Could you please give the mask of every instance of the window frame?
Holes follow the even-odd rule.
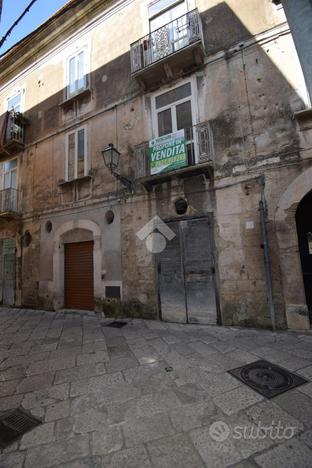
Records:
[[[154,0],[156,1],[147,1],[145,5],[145,23],[144,27],[145,31],[145,34],[150,34],[150,20],[152,20],[161,14],[175,6],[180,3],[181,3],[182,0],[176,0],[176,1],[172,3],[172,5],[159,11],[158,13],[150,15],[150,8],[153,4],[157,3],[158,0]],[[186,4],[186,8],[187,12],[191,11],[192,10],[196,7],[196,1],[194,0],[184,0]]]
[[[18,181],[19,169],[19,165],[18,158],[16,157],[12,157],[14,158],[11,158],[2,162],[2,190],[14,189],[14,190],[18,190],[18,185],[19,185]],[[13,169],[9,169],[11,170],[6,172],[4,170],[4,165],[9,162],[16,160],[16,167]],[[5,176],[8,172],[10,173],[10,187],[9,187],[6,189],[5,188],[4,186]],[[14,169],[16,171],[16,187],[12,187],[11,182],[12,182],[12,178],[11,174]]]
[[[180,81],[173,86],[154,92],[151,96],[151,111],[152,133],[152,138],[159,138],[158,119],[158,113],[165,110],[174,108],[178,105],[191,100],[192,122],[192,127],[196,126],[199,122],[198,113],[198,102],[197,87],[196,76],[192,76],[194,77],[183,79],[185,80]],[[172,103],[157,109],[156,106],[156,98],[161,95],[180,87],[190,82],[191,92],[190,96],[181,99],[173,102]],[[195,131],[193,136],[194,148],[194,160],[197,164],[199,160],[197,134]],[[177,132],[177,124],[176,111],[174,111],[174,116],[171,109],[172,127],[172,133]]]
[[[21,88],[17,90],[14,93],[7,97],[6,102],[6,110],[9,111],[12,109],[9,109],[9,101],[19,95],[20,95],[20,111],[17,111],[21,113],[23,112],[24,105],[23,98],[23,94],[24,90]],[[16,110],[14,109],[13,109],[14,111]]]
[[[80,47],[74,52],[67,56],[66,61],[66,99],[70,99],[75,96],[79,94],[85,90],[89,88],[89,58],[88,51],[89,49],[87,45]],[[70,92],[70,61],[75,57],[75,82],[79,81],[77,73],[78,69],[78,56],[83,52],[84,57],[84,87],[77,89],[76,88],[74,92]]]
[[[65,140],[65,181],[68,182],[82,178],[88,176],[88,145],[87,126],[81,126],[66,133]],[[83,176],[78,176],[78,134],[80,130],[84,130],[84,172]],[[69,136],[75,134],[75,144],[74,167],[74,177],[69,179],[68,174],[68,170],[69,148]]]

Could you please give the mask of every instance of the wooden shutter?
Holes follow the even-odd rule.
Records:
[[[75,309],[90,310],[94,310],[94,292],[93,257],[93,241],[88,242],[84,242],[65,244],[65,266],[64,270],[65,288],[65,307]]]

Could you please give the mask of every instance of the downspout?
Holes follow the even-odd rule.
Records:
[[[262,239],[263,244],[264,258],[264,264],[266,280],[267,301],[269,308],[270,315],[271,319],[272,329],[274,331],[276,330],[275,311],[273,297],[273,291],[272,276],[270,259],[268,238],[267,229],[267,203],[265,199],[264,190],[265,182],[263,176],[262,184],[262,188],[261,199],[259,202],[260,222]]]

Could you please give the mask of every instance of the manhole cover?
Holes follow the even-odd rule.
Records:
[[[114,321],[107,324],[102,324],[102,326],[116,328],[121,328],[127,325],[127,322],[118,321]]]
[[[229,371],[228,372],[239,380],[267,398],[271,398],[307,382],[305,379],[265,360],[260,360]]]
[[[13,443],[17,440],[23,435],[36,427],[43,422],[29,413],[20,408],[17,409],[12,410],[0,416],[0,448],[3,449]]]

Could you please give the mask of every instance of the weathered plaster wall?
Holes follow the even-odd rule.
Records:
[[[22,289],[22,303],[29,306],[55,308],[62,307],[63,285],[61,276],[62,256],[57,254],[58,245],[81,236],[76,230],[80,219],[95,223],[100,231],[97,241],[97,258],[96,297],[103,297],[105,284],[122,284],[123,300],[138,302],[147,316],[154,317],[158,314],[157,283],[154,259],[135,233],[156,214],[165,219],[176,217],[174,202],[178,197],[185,197],[189,203],[188,214],[193,216],[214,211],[218,285],[223,323],[270,326],[267,304],[258,208],[262,185],[249,179],[265,174],[265,190],[269,211],[269,228],[276,313],[279,326],[306,327],[306,316],[298,322],[298,314],[292,314],[292,303],[302,311],[304,300],[294,233],[289,233],[293,227],[293,217],[286,230],[284,216],[275,224],[275,213],[285,191],[309,164],[307,157],[311,143],[311,130],[299,133],[293,113],[304,108],[306,101],[306,91],[298,59],[281,9],[277,9],[270,0],[244,2],[240,0],[190,2],[190,7],[198,6],[202,16],[207,57],[205,63],[192,77],[196,83],[198,95],[198,122],[211,121],[215,159],[214,183],[201,176],[162,184],[147,194],[137,183],[135,195],[126,197],[121,186],[104,166],[101,152],[108,143],[113,143],[122,154],[121,173],[135,177],[135,147],[153,137],[150,108],[151,94],[144,94],[130,74],[129,45],[147,32],[147,1],[135,0],[74,38],[60,32],[59,39],[67,42],[43,61],[38,60],[27,72],[0,88],[0,112],[4,110],[6,98],[20,88],[24,89],[24,108],[29,121],[26,134],[26,149],[19,157],[19,178],[24,197],[22,233],[28,229],[32,236],[32,244],[23,250]],[[65,133],[82,125],[86,126],[88,137],[88,167],[91,178],[69,184],[61,184],[65,170]],[[76,103],[62,104],[66,97],[65,82],[66,58],[80,46],[88,46],[90,53],[89,93]],[[289,262],[293,262],[297,273],[291,290],[288,285]],[[105,223],[105,212],[112,208],[116,216],[112,226]],[[72,226],[59,238],[54,235],[65,226]],[[46,220],[52,221],[52,233],[45,232]],[[283,245],[291,244],[292,256],[288,256]],[[179,79],[161,87],[164,92]],[[299,297],[291,295],[292,288]],[[87,16],[90,22],[92,15],[90,11]],[[304,145],[305,157],[300,151]],[[107,2],[107,9],[114,2]]]

